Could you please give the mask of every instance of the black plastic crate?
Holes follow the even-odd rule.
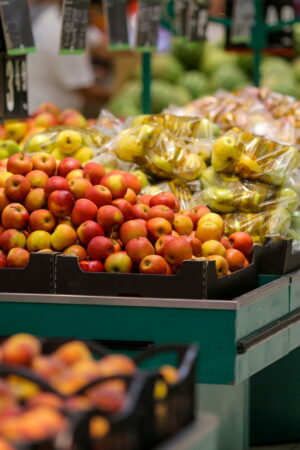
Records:
[[[214,261],[194,260],[184,261],[180,271],[175,275],[157,275],[132,273],[128,274],[102,273],[91,273],[82,271],[75,256],[55,255],[55,265],[54,290],[56,294],[111,296],[132,296],[145,297],[168,298],[211,299],[232,299],[258,287],[257,269],[255,264],[251,264],[247,267],[239,270],[230,275],[222,277],[217,276],[215,265]]]
[[[45,294],[53,292],[53,280],[54,258],[54,254],[50,253],[31,253],[28,265],[24,268],[0,268],[0,280],[1,292],[14,293],[30,293]]]
[[[300,268],[300,251],[293,251],[293,239],[278,238],[271,238],[267,239],[263,246],[257,245],[254,246],[253,258],[258,268],[258,274],[275,275],[283,275],[294,271]]]

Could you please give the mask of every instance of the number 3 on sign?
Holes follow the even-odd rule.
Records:
[[[14,65],[12,60],[7,60],[6,63],[6,77],[7,81],[6,86],[7,86],[6,93],[6,105],[8,112],[13,112],[15,108],[15,95],[14,84],[15,76]]]

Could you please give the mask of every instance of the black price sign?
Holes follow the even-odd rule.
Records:
[[[1,54],[0,59],[1,70],[0,74],[1,78],[0,99],[0,117],[5,119],[14,118],[22,118],[27,117],[28,113],[27,96],[27,71],[26,56],[21,55],[13,56],[5,54]]]
[[[231,33],[231,42],[235,44],[241,44],[250,45],[251,41],[252,32],[252,28],[255,22],[255,9],[253,0],[235,0],[233,6],[233,11]]]
[[[176,31],[179,36],[185,36],[186,34],[187,16],[188,12],[189,0],[176,0],[175,3],[175,25]]]
[[[20,55],[34,52],[35,50],[33,37],[30,20],[28,4],[26,0],[0,0],[0,11],[2,31],[1,32],[2,38],[0,39],[1,51],[5,51],[12,55]]]
[[[139,3],[137,18],[136,50],[141,51],[147,52],[156,50],[158,41],[159,29],[161,13],[161,0],[141,0]]]
[[[60,46],[60,54],[79,54],[84,52],[86,48],[86,34],[88,23],[88,12],[90,0],[63,0],[63,16]]]
[[[129,37],[127,19],[127,4],[126,0],[104,0],[104,9],[107,21],[108,27],[109,47],[113,50],[123,50],[129,48]]]
[[[265,0],[265,23],[268,25],[274,25],[280,21],[289,21],[295,19],[295,9],[293,0]],[[293,53],[293,34],[292,27],[285,27],[281,29],[281,30],[269,33],[268,38],[268,49],[272,50],[277,53],[282,54],[286,54],[288,50]]]
[[[205,40],[206,36],[206,32],[208,20],[208,2],[205,0],[189,0],[188,12],[187,17],[187,31],[186,35],[188,40],[197,42]]]

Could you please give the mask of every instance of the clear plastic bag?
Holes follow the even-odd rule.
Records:
[[[215,141],[212,153],[212,166],[216,172],[236,173],[242,178],[255,180],[278,186],[283,185],[294,169],[298,166],[299,160],[298,150],[294,146],[286,145],[263,138],[237,128],[233,128],[224,135]]]
[[[100,131],[95,128],[85,128],[73,127],[57,126],[36,134],[28,138],[24,144],[23,152],[31,154],[38,152],[45,152],[50,153],[58,160],[71,156],[77,158],[83,163],[88,161],[101,152],[101,149],[104,143],[107,139]]]
[[[256,242],[261,242],[266,236],[277,235],[285,236],[289,231],[291,224],[291,214],[286,208],[278,207],[273,209],[259,213],[235,213],[223,215],[225,223],[225,234],[228,235],[238,231],[242,231],[247,232],[253,236]]]

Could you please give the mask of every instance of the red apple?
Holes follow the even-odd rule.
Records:
[[[9,252],[7,256],[7,267],[22,268],[26,267],[29,262],[30,254],[28,251],[22,248],[12,248]]]
[[[155,244],[155,250],[158,255],[162,256],[166,246],[168,242],[172,239],[174,239],[174,236],[170,235],[164,235],[158,239]]]
[[[58,123],[56,116],[49,112],[45,112],[47,111],[43,112],[42,112],[36,115],[33,122],[33,126],[38,127],[45,128],[49,128],[57,125]]]
[[[0,236],[0,247],[7,253],[13,248],[25,248],[26,246],[26,238],[24,234],[20,231],[15,229],[8,229],[4,231],[3,231]]]
[[[87,246],[91,239],[97,236],[104,236],[104,231],[102,227],[97,223],[92,220],[87,220],[80,225],[77,230],[78,239],[83,245]]]
[[[114,244],[111,239],[108,238],[104,236],[97,236],[93,238],[89,242],[88,246],[87,251],[89,259],[96,259],[105,260],[110,254],[114,253],[115,249],[114,248]]]
[[[87,179],[83,178],[75,178],[69,182],[70,186],[71,192],[76,200],[78,199],[85,198],[85,196],[87,192],[92,186],[92,185]]]
[[[228,239],[229,238],[223,237],[221,239],[221,244],[226,248],[224,249],[228,249],[232,248],[230,243]]]
[[[220,241],[222,237],[222,232],[220,228],[216,223],[210,222],[204,222],[200,223],[201,219],[200,220],[198,224],[195,236],[203,243],[210,240],[215,240]],[[205,217],[204,215],[203,218]]]
[[[22,153],[15,153],[8,158],[7,165],[7,171],[8,171],[14,174],[18,174],[24,176],[33,169],[33,164],[30,157]]]
[[[142,219],[146,221],[148,220],[149,216],[150,207],[144,204],[140,203],[133,205],[132,210],[134,219]]]
[[[57,217],[64,218],[62,217],[70,216],[72,210],[74,206],[74,199],[72,193],[67,190],[57,190],[50,193],[48,200],[48,208],[53,215]]]
[[[44,208],[46,206],[47,200],[44,189],[42,188],[37,188],[32,190],[27,194],[27,195],[24,202],[26,209],[30,212],[34,211],[35,210]]]
[[[137,198],[138,203],[141,203],[146,205],[149,206],[149,204],[153,196],[154,195],[148,194],[144,194],[138,197]]]
[[[0,268],[5,267],[7,267],[7,258],[3,250],[0,250]]]
[[[22,229],[26,227],[29,219],[29,215],[26,209],[22,204],[16,203],[12,203],[7,206],[4,209],[1,217],[2,223],[5,228],[9,228]]]
[[[118,252],[110,255],[106,260],[104,265],[105,269],[106,272],[121,273],[130,273],[132,270],[132,266],[133,266],[131,258],[128,256],[126,252]]]
[[[168,242],[163,253],[163,256],[170,265],[175,266],[181,265],[184,260],[191,259],[193,255],[192,249],[189,243],[185,240],[181,238],[174,238]]]
[[[66,176],[66,179],[70,184],[70,180],[71,181],[77,178],[84,178],[84,176],[83,169],[73,169],[75,170],[71,170]]]
[[[148,214],[148,219],[151,219],[156,217],[163,218],[167,220],[172,224],[173,224],[175,215],[173,210],[167,206],[165,205],[158,205],[151,207]]]
[[[195,215],[196,214],[197,219],[197,223],[203,216],[209,213],[211,213],[211,210],[207,207],[203,205],[199,205],[199,206],[193,208],[192,211]]]
[[[150,256],[145,256],[140,263],[139,267],[140,273],[149,274],[166,274],[168,270],[167,263],[163,257],[159,255],[148,255]]]
[[[138,177],[137,178],[134,174],[119,170],[114,170],[109,174],[119,174],[123,176],[127,184],[128,188],[132,189],[135,193],[137,195],[139,194],[142,188],[142,186],[141,182]]]
[[[49,177],[51,177],[55,174],[56,170],[56,160],[49,154],[45,152],[38,152],[31,157],[31,160],[33,165],[33,169],[37,170],[41,170],[46,173]]]
[[[152,197],[149,203],[149,206],[152,207],[158,205],[163,205],[167,206],[173,210],[175,210],[177,205],[176,202],[176,196],[173,194],[169,192],[162,192]]]
[[[101,179],[101,184],[108,188],[111,192],[112,194],[112,198],[114,199],[123,197],[126,193],[128,187],[126,182],[123,176],[119,174],[110,174],[110,173],[106,175]]]
[[[5,193],[5,188],[1,187],[0,190],[0,215],[4,209],[10,202],[8,198]]]
[[[130,240],[127,244],[125,248],[126,251],[129,256],[135,264],[140,264],[140,263],[144,257],[150,255],[154,255],[155,253],[154,248],[148,239],[144,237],[138,237]]]
[[[29,224],[31,231],[39,230],[43,230],[48,232],[52,232],[54,229],[56,225],[56,220],[52,213],[49,211],[45,209],[34,210],[30,215],[29,220]]]
[[[63,252],[63,254],[71,256],[75,256],[79,258],[77,259],[80,261],[86,260],[87,256],[87,253],[85,249],[80,245],[75,244],[66,248]]]
[[[57,168],[57,174],[60,176],[65,178],[69,172],[73,171],[71,170],[81,169],[82,167],[82,165],[80,161],[75,158],[71,157],[66,157],[60,162]]]
[[[232,234],[228,238],[231,245],[234,249],[238,250],[244,254],[246,256],[250,255],[253,249],[253,240],[251,236],[248,233],[244,232],[236,232]]]
[[[71,220],[74,225],[78,226],[84,222],[88,220],[92,220],[96,217],[97,213],[97,208],[95,204],[89,200],[84,198],[85,199],[80,199],[76,200],[74,207],[71,214]]]
[[[53,176],[48,179],[48,180],[45,186],[45,192],[46,196],[48,196],[53,192],[59,190],[70,191],[71,189],[69,184],[67,180],[66,179],[59,176]]]
[[[123,222],[124,222],[124,218],[122,213],[119,208],[116,207],[111,205],[107,205],[100,207],[98,210],[97,216],[97,220],[98,224],[108,231],[112,231],[118,229]]]
[[[126,200],[132,205],[136,204],[137,200],[137,197],[135,193],[132,189],[128,188],[124,196],[125,201]]]
[[[82,270],[86,272],[102,272],[104,271],[104,267],[103,263],[97,260],[91,260],[87,261],[80,261],[79,264]]]
[[[202,246],[201,242],[198,238],[189,236],[184,236],[183,234],[182,238],[186,240],[190,245],[192,249],[193,253],[194,256],[199,257],[201,256],[202,252]]]
[[[5,183],[5,188],[4,186],[6,196],[12,201],[22,201],[27,195],[30,191],[31,187],[29,181],[24,176],[20,175],[13,175],[7,179]]]
[[[246,259],[246,258],[242,252],[236,249],[232,248],[228,249],[226,249],[226,256],[225,256],[229,266],[229,271],[234,272],[244,267],[245,267]]]
[[[95,162],[90,162],[84,165],[84,177],[88,179],[93,185],[102,184],[101,181],[102,177],[104,176],[106,172],[103,166]]]
[[[198,226],[197,225],[199,219],[196,213],[191,210],[183,210],[179,212],[181,213],[179,214],[185,215],[191,218],[191,219],[193,223],[194,229]]]
[[[127,221],[133,218],[133,208],[131,204],[129,202],[122,198],[120,198],[112,201],[112,205],[115,206],[120,209],[123,215],[124,219],[124,221]]]
[[[131,239],[139,237],[147,237],[147,229],[145,224],[138,219],[134,219],[136,220],[131,220],[126,222],[121,226],[119,234],[121,240],[124,245],[126,245]]]
[[[99,208],[102,206],[111,204],[112,199],[112,195],[110,191],[107,187],[100,185],[94,185],[86,192],[85,197],[86,198],[93,202]]]
[[[27,174],[25,178],[29,181],[31,188],[44,188],[48,179],[48,175],[44,172],[40,170],[32,170]]]
[[[149,237],[154,241],[158,240],[161,236],[166,235],[170,235],[172,232],[172,227],[170,223],[170,222],[163,218],[151,218],[147,223],[147,228]]]

